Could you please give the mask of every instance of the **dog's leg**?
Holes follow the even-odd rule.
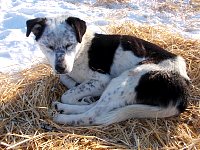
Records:
[[[137,87],[140,80],[143,75],[148,72],[154,70],[159,70],[160,68],[156,66],[150,65],[143,65],[134,69],[127,71],[123,73],[118,77],[114,79],[112,79],[100,98],[97,102],[96,105],[87,111],[81,114],[73,115],[58,114],[54,117],[54,121],[58,123],[65,124],[80,126],[97,125],[106,125],[125,120],[131,118],[162,118],[177,115],[180,113],[178,110],[176,105],[172,103],[165,107],[154,106],[149,104],[137,104],[136,98],[136,93],[135,88]]]
[[[69,115],[63,114],[56,114],[53,119],[54,119],[54,121],[58,123],[72,125],[79,126],[79,125],[83,126],[94,125],[98,125],[96,122],[96,118],[100,117],[99,116],[103,117],[105,115],[110,111],[117,108],[122,107],[129,104],[130,103],[129,99],[133,99],[131,97],[133,96],[134,98],[134,90],[130,89],[132,93],[130,94],[128,99],[127,96],[123,88],[119,84],[118,86],[116,85],[120,83],[115,81],[112,82],[114,83],[109,86],[108,87],[102,95],[100,99],[96,102],[96,105],[95,105],[87,111],[81,114],[73,114]],[[64,105],[63,103],[62,108],[63,106],[62,110],[64,110],[69,111],[66,109],[70,109],[69,106],[70,105]],[[83,106],[85,105],[81,105],[80,108]]]
[[[175,106],[169,106],[166,108],[161,107],[157,106],[146,105],[140,104],[135,104],[131,105],[128,105],[124,107],[118,108],[107,113],[96,117],[95,122],[97,124],[102,124],[107,125],[118,122],[124,121],[131,118],[164,118],[178,115],[179,113],[179,112]]]
[[[90,97],[100,96],[103,92],[110,80],[110,77],[108,76],[106,77],[104,77],[98,80],[94,79],[89,80],[84,82],[77,86],[71,89],[70,89],[63,94],[61,98],[61,102],[63,103],[70,104],[77,104],[81,105],[83,104],[87,104],[92,103],[87,99],[89,98],[83,98],[86,97],[92,96]]]
[[[103,93],[101,97],[93,107],[87,111],[81,114],[74,115],[58,114],[54,117],[54,121],[58,123],[64,124],[75,125],[80,125],[84,126],[91,125],[97,125],[102,123],[96,119],[99,117],[103,118],[106,114],[115,109],[117,109],[135,103],[134,99],[135,95],[135,93],[134,89],[138,82],[139,78],[140,77],[128,77],[129,72],[125,72],[120,76],[114,79],[112,79],[110,83],[106,89]]]
[[[177,106],[168,106],[167,108],[163,108],[158,106],[145,105],[141,104],[137,104],[134,100],[135,93],[132,87],[135,84],[133,82],[132,86],[127,82],[127,83],[122,83],[119,87],[113,88],[113,86],[117,84],[115,80],[114,80],[103,94],[101,98],[97,102],[97,104],[93,106],[91,105],[90,104],[91,108],[87,111],[81,114],[74,114],[70,115],[62,114],[58,114],[53,117],[54,121],[58,123],[71,125],[74,126],[78,126],[99,125],[107,125],[118,122],[126,120],[132,118],[163,118],[173,116],[179,114],[179,112],[176,107]],[[126,87],[128,87],[128,92],[126,92]],[[86,106],[82,109],[86,110]],[[135,79],[132,79],[132,83],[133,81]],[[68,104],[68,106],[66,108],[70,106]],[[63,107],[65,107],[64,104]],[[82,107],[81,105],[80,108]]]
[[[60,75],[60,82],[65,85],[68,89],[70,89],[76,86],[77,85],[77,81],[76,83],[72,78],[67,75],[63,74],[64,75]]]
[[[65,104],[58,102],[53,102],[52,104],[52,108],[53,107],[59,112],[62,114],[79,114],[83,113],[87,111],[96,105],[96,102],[93,103],[88,105],[75,105]]]

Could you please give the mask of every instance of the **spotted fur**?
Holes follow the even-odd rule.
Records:
[[[27,37],[31,32],[35,35],[36,40],[52,67],[56,74],[60,74],[60,79],[63,84],[69,88],[61,97],[61,102],[53,102],[52,105],[58,112],[53,118],[54,122],[76,126],[101,125],[106,125],[132,118],[161,118],[174,116],[179,114],[185,110],[187,106],[189,78],[186,71],[186,65],[183,58],[167,51],[156,45],[136,37],[124,35],[107,35],[94,33],[88,30],[85,21],[78,18],[64,16],[56,18],[38,18],[27,21]],[[98,97],[97,101],[94,99]]]

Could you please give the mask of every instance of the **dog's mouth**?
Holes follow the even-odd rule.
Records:
[[[65,63],[63,64],[56,64],[54,70],[56,74],[67,74],[71,72],[73,68],[73,65],[66,65]]]
[[[55,70],[56,74],[64,74],[68,73],[67,68],[66,70],[66,65],[62,64],[56,64],[55,66]]]
[[[64,70],[56,70],[55,73],[58,74],[67,74],[68,72]]]
[[[64,71],[56,71],[58,70],[54,71],[56,73],[54,74],[60,75],[64,74],[68,74],[70,72]]]
[[[73,68],[74,63],[74,59],[75,55],[69,55],[61,53],[62,54],[58,53],[57,52],[54,66],[54,70],[56,74],[66,74],[71,72]]]

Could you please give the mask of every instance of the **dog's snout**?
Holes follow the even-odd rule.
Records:
[[[55,69],[58,74],[64,74],[66,70],[65,57],[65,52],[60,50],[54,55],[56,56],[55,63],[56,61],[55,65]]]
[[[55,69],[57,72],[57,73],[61,74],[65,73],[66,66],[64,64],[58,63],[57,65],[56,63]]]

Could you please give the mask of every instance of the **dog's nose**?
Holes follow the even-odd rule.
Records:
[[[58,73],[63,74],[61,73],[65,73],[65,67],[66,69],[65,65],[61,64],[56,64],[55,69],[57,72]]]

